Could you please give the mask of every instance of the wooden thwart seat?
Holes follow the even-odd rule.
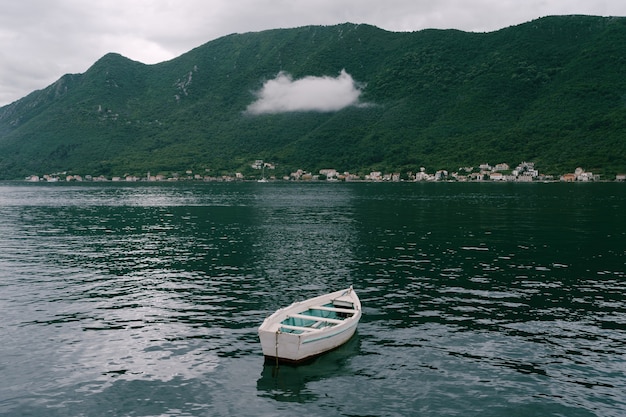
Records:
[[[342,320],[329,318],[310,315],[300,314],[289,314],[289,317],[297,318],[305,320],[320,321],[336,324],[342,323],[344,321]]]
[[[310,307],[310,309],[315,310],[319,310],[333,312],[351,314],[355,314],[356,310],[352,309],[335,307],[319,306],[312,306],[314,307]]]
[[[321,329],[309,327],[298,326],[283,324],[281,324],[280,327],[285,329],[292,330],[307,332],[313,332],[320,331]]]

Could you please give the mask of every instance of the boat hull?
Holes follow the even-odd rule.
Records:
[[[295,363],[305,362],[345,344],[355,334],[361,315],[361,304],[353,289],[349,289],[332,293],[301,302],[295,303],[274,313],[263,322],[258,331],[263,353],[266,359],[280,362]],[[304,317],[301,313],[321,305],[331,305],[325,310],[350,311],[349,316],[341,320],[333,319],[319,319],[323,321],[328,320],[333,324],[320,329],[306,330],[302,327],[281,325],[289,316]],[[286,331],[284,327],[289,327],[303,330],[296,333]],[[343,302],[337,307],[332,307],[333,303]],[[350,304],[350,309],[342,308]]]

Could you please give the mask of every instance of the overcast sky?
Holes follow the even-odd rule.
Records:
[[[549,15],[579,14],[609,16],[626,16],[626,0],[107,0],[97,1],[75,0],[0,0],[0,107],[39,89],[45,88],[66,73],[82,73],[107,52],[117,52],[131,59],[150,64],[168,60],[209,41],[231,33],[241,33],[276,28],[289,28],[307,25],[329,25],[348,22],[372,24],[390,31],[415,31],[428,28],[455,29],[477,32],[492,31]]]

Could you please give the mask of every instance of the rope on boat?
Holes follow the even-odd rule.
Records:
[[[279,364],[278,351],[278,340],[280,332],[280,328],[276,331],[275,336],[275,365],[277,369]]]

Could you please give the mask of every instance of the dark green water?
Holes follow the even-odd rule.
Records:
[[[626,187],[622,184],[304,184],[270,183],[130,185],[94,184],[86,185],[0,183],[0,415],[21,416],[623,416],[626,410]],[[357,335],[348,344],[304,367],[264,365],[255,329],[278,306],[352,284],[361,296],[364,314]]]

